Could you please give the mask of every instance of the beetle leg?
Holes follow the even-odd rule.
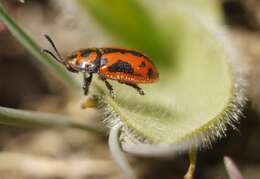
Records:
[[[89,77],[86,77],[86,73],[83,73],[83,76],[84,80],[83,78],[84,82],[83,89],[84,91],[84,95],[87,95],[89,90],[89,87],[91,83],[92,79],[92,73],[89,74]]]
[[[107,79],[101,76],[99,76],[102,81],[104,81],[107,88],[108,89],[110,94],[113,99],[115,96],[114,92],[113,87],[107,80]]]
[[[109,91],[109,92],[113,99],[115,96],[113,89],[113,86],[106,80],[104,80],[106,86]]]
[[[131,83],[119,82],[122,83],[126,85],[130,86],[137,90],[140,95],[145,95],[145,94],[142,88],[137,85],[138,84]]]

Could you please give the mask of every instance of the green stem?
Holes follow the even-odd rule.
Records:
[[[11,33],[28,51],[38,60],[43,64],[45,65],[54,71],[57,76],[65,82],[68,86],[69,87],[73,89],[78,88],[78,84],[74,78],[59,64],[48,56],[44,54],[35,42],[19,27],[16,23],[5,11],[0,2],[0,19],[6,26]]]
[[[74,122],[72,118],[54,114],[40,112],[36,112],[21,110],[8,108],[4,107],[0,107],[0,123],[3,124],[20,126],[29,127],[57,127],[74,128],[95,133],[104,135],[105,133],[104,129],[89,125],[76,122]]]
[[[185,174],[184,179],[193,179],[196,166],[197,156],[197,150],[193,149],[192,148],[189,152],[189,157],[190,163],[187,173]]]
[[[130,179],[136,179],[134,172],[121,149],[119,138],[120,138],[120,132],[123,125],[124,124],[120,123],[112,127],[109,136],[109,146],[111,154],[114,160],[118,166],[121,170],[125,177],[125,178]]]

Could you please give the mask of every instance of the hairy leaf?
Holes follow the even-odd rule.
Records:
[[[103,96],[102,101],[107,105],[103,106],[108,121],[113,124],[118,122],[119,120],[125,123],[123,138],[125,142],[130,143],[146,142],[154,144],[174,144],[180,149],[186,149],[190,147],[200,146],[203,144],[208,144],[216,138],[226,135],[226,124],[232,124],[237,121],[243,105],[244,99],[241,91],[239,77],[236,66],[232,63],[236,60],[235,54],[223,28],[215,13],[201,12],[201,9],[196,8],[192,8],[188,2],[183,3],[180,1],[170,1],[160,6],[159,4],[152,6],[150,11],[156,12],[156,22],[150,24],[158,24],[160,32],[164,34],[159,36],[168,36],[167,42],[161,44],[169,44],[172,49],[172,54],[168,55],[168,66],[158,66],[160,77],[160,81],[154,84],[142,85],[146,95],[141,97],[135,90],[112,81],[117,96],[114,100],[103,93],[106,91],[103,84],[98,84],[97,88]],[[114,23],[122,29],[127,28],[131,29],[136,26],[140,29],[146,29],[146,30],[135,31],[134,37],[146,37],[145,32],[149,33],[147,29],[147,24],[138,19],[152,18],[143,13],[139,13],[134,24],[125,25],[133,16],[136,17],[136,10],[127,6],[125,1],[118,1],[114,0],[108,1],[95,1],[87,0],[81,4],[91,10],[88,11],[95,17],[110,31],[114,34],[118,33],[117,29],[112,28]],[[158,41],[158,36],[146,38],[138,39],[141,44],[151,43],[150,41]],[[148,45],[148,54],[155,49],[165,48],[159,44],[155,43],[151,49]],[[121,38],[130,37],[134,36],[127,30],[122,32]],[[164,58],[159,60],[155,58],[155,64],[163,63]],[[137,2],[128,0],[127,2],[135,3]],[[126,41],[132,45],[134,44],[130,41]],[[149,23],[153,19],[147,19]],[[135,46],[139,48],[144,46]]]

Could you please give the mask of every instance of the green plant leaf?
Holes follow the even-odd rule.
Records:
[[[0,20],[5,24],[8,29],[17,40],[34,56],[36,60],[45,65],[54,72],[55,75],[57,76],[66,83],[68,87],[74,89],[78,89],[79,85],[75,79],[64,69],[64,67],[59,64],[54,60],[48,56],[44,54],[38,46],[16,23],[4,10],[1,4],[0,5]]]
[[[72,118],[54,114],[49,113],[37,112],[21,110],[8,108],[4,107],[0,107],[0,123],[3,124],[19,126],[28,127],[48,127],[71,128],[75,128],[99,134],[105,134],[105,130],[98,127],[80,123],[76,122],[74,122]]]
[[[84,9],[96,18],[100,25],[104,26],[104,29],[111,33],[112,35],[129,47],[141,50],[156,60],[158,65],[169,65],[170,61],[169,57],[171,54],[172,47],[170,50],[167,38],[154,23],[151,18],[149,14],[143,6],[135,0],[123,0],[125,1],[117,0],[106,1],[102,0],[78,0],[82,7]]]
[[[105,103],[105,110],[108,122],[116,123],[120,120],[124,122],[125,126],[123,130],[123,142],[130,143],[146,142],[154,144],[173,144],[180,149],[187,149],[191,147],[201,147],[208,144],[218,137],[223,137],[226,133],[226,124],[232,124],[239,119],[238,117],[241,112],[244,101],[239,79],[241,75],[236,72],[237,68],[233,63],[236,58],[235,54],[222,26],[212,14],[202,12],[195,8],[190,8],[187,2],[183,3],[180,1],[170,1],[162,6],[149,10],[157,13],[157,23],[160,27],[160,31],[168,38],[168,44],[174,44],[172,47],[174,55],[169,55],[169,59],[171,63],[168,67],[160,66],[158,68],[160,75],[160,81],[154,84],[141,85],[146,93],[146,96],[141,96],[135,91],[124,85],[112,82],[117,96],[114,100],[108,96],[104,88],[104,84],[97,82],[96,88],[103,97],[101,102]],[[126,16],[133,16],[137,12],[133,9],[129,8],[125,1],[100,1],[95,1],[87,0],[81,5],[90,6],[90,12],[110,31],[114,34],[118,32],[117,29],[111,28],[113,21],[119,27],[125,28],[125,21],[120,21],[118,15],[122,20]],[[136,22],[139,29],[146,29],[146,25],[137,20]],[[132,37],[129,31],[123,31],[124,36]],[[139,31],[137,36],[145,35],[146,31]],[[154,41],[158,41],[157,36],[155,36],[147,42]],[[121,14],[116,14],[120,11],[114,11],[114,5],[120,10]],[[140,39],[140,43],[146,43],[146,39]],[[141,20],[143,13],[139,13],[138,16]],[[157,44],[156,49],[164,48]],[[128,28],[131,28],[133,24],[129,24]],[[153,51],[154,47],[148,50]]]

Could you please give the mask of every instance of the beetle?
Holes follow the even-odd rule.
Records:
[[[108,47],[104,48],[90,48],[79,50],[73,53],[63,60],[53,41],[49,36],[45,34],[45,38],[46,38],[53,48],[56,54],[55,56],[51,51],[44,49],[42,51],[50,55],[57,61],[62,64],[71,72],[76,73],[81,72],[83,73],[84,84],[83,86],[84,94],[87,95],[92,79],[93,73],[97,73],[99,75],[100,79],[104,81],[107,88],[111,96],[114,97],[113,87],[108,81],[108,79],[118,81],[118,82],[132,87],[136,89],[141,96],[145,94],[141,87],[136,84],[152,83],[159,80],[159,75],[152,61],[148,57],[137,51],[129,49]]]

